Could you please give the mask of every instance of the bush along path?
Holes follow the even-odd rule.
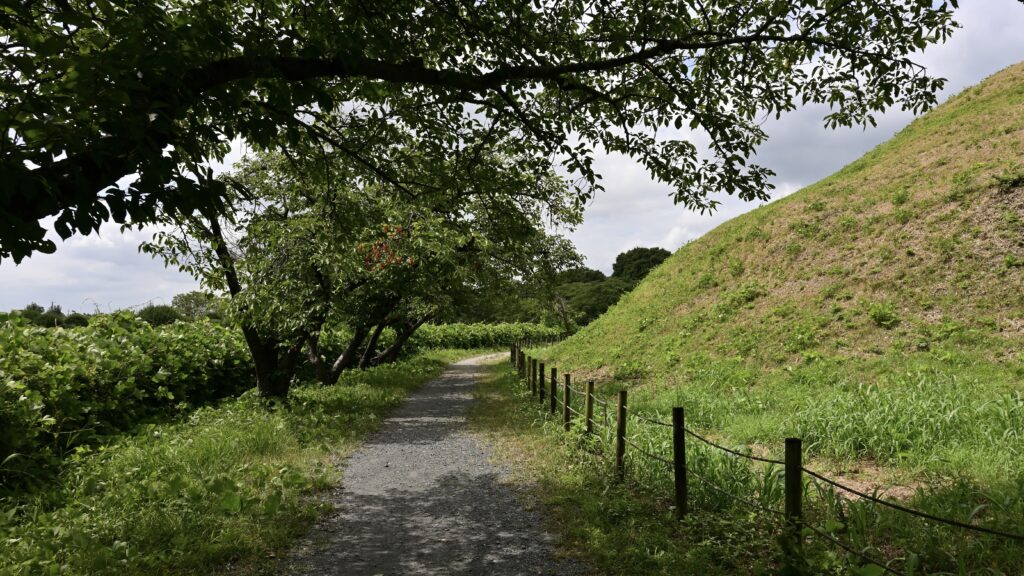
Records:
[[[585,573],[582,567],[555,558],[552,538],[543,531],[541,517],[518,500],[511,486],[499,482],[504,471],[489,461],[489,448],[466,430],[466,414],[477,378],[486,371],[480,364],[487,356],[455,363],[444,375],[415,392],[347,462],[341,487],[330,497],[339,511],[316,526],[285,561],[285,573],[293,575],[318,574],[372,575],[495,574],[549,574],[569,575]]]

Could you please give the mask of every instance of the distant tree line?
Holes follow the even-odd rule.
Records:
[[[194,321],[207,319],[219,321],[225,319],[226,300],[211,293],[198,290],[175,295],[170,305],[149,303],[135,311],[138,317],[153,326],[160,326],[179,321]],[[60,305],[52,304],[46,308],[33,302],[23,308],[0,313],[0,322],[13,318],[19,318],[33,325],[45,327],[59,327],[68,328],[88,325],[91,314],[75,311],[66,314]]]
[[[554,274],[549,282],[525,282],[511,290],[493,291],[480,291],[469,295],[455,306],[452,312],[445,320],[455,322],[527,322],[558,326],[568,333],[588,324],[603,313],[625,293],[633,289],[648,273],[672,254],[663,248],[637,247],[619,254],[614,262],[612,276],[607,276],[599,270],[582,267],[572,267]]]

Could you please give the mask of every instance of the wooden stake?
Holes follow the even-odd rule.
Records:
[[[682,519],[688,512],[688,490],[685,445],[685,422],[684,411],[682,407],[673,407],[672,412],[673,436],[673,464],[675,495],[676,513],[677,519]]]
[[[618,407],[615,449],[615,471],[619,480],[624,479],[624,461],[626,430],[626,424],[627,390],[621,390],[618,396]]]

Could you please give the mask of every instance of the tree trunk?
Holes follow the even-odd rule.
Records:
[[[402,349],[409,339],[422,325],[428,321],[431,315],[428,315],[423,318],[411,324],[406,324],[397,335],[394,343],[372,360],[372,366],[395,361],[398,357]]]
[[[243,332],[248,348],[253,359],[256,375],[256,382],[260,397],[267,398],[283,398],[287,396],[298,358],[301,353],[301,344],[294,344],[286,350],[282,350],[282,345],[275,340],[262,338],[253,328],[243,326]]]
[[[243,323],[242,328],[243,334],[254,363],[257,388],[261,398],[283,398],[287,396],[298,358],[301,352],[301,341],[282,351],[282,343],[274,338],[267,338],[260,335],[254,326]],[[223,232],[216,215],[208,215],[206,230],[215,246],[215,253],[231,297],[236,298],[242,289],[234,259],[225,240]]]
[[[381,322],[376,327],[368,343],[367,344],[359,364],[359,369],[365,369],[370,367],[373,357],[376,352],[377,344],[383,331],[387,325],[385,322]]]
[[[307,338],[307,355],[309,363],[313,366],[317,378],[322,384],[327,385],[332,383],[331,376],[331,368],[322,356],[319,346],[319,335],[312,335]]]
[[[360,325],[356,327],[355,331],[348,345],[345,350],[334,362],[330,367],[326,380],[320,380],[326,385],[331,385],[337,383],[341,373],[346,370],[356,365],[359,357],[358,352],[359,349],[365,339],[369,329],[365,326]]]

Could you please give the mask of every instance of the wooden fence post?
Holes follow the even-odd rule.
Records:
[[[570,430],[571,422],[571,418],[570,405],[571,401],[570,378],[570,374],[565,374],[563,392],[563,424],[566,431]]]
[[[540,361],[539,366],[539,377],[537,391],[539,396],[543,399],[543,391],[545,384],[545,363]]]
[[[593,434],[593,416],[594,394],[594,382],[591,380],[587,382],[586,389],[585,404],[584,408],[586,432],[588,434]]]
[[[552,366],[550,370],[550,381],[551,385],[555,385],[557,382],[557,369]],[[540,401],[543,408],[544,404],[546,399],[546,394],[544,389],[542,388],[541,393]]]
[[[515,364],[516,350],[516,344],[513,342],[510,346],[510,363],[514,365]]]
[[[785,515],[787,519],[795,547],[799,549],[802,538],[801,534],[802,524],[802,449],[801,438],[785,438],[784,475]]]
[[[627,390],[620,390],[618,397],[618,406],[615,448],[615,473],[619,480],[624,479],[624,461],[626,430],[626,424]]]
[[[550,413],[552,416],[556,414],[557,392],[557,380],[553,378],[550,383]],[[564,378],[568,379],[569,375],[567,373]]]
[[[685,419],[683,407],[673,407],[672,412],[673,438],[673,464],[675,495],[676,513],[677,519],[682,519],[688,512],[688,490],[685,445]]]
[[[536,394],[537,375],[537,366],[538,360],[534,357],[531,362],[531,376],[530,380],[531,390],[531,394],[534,395]]]

